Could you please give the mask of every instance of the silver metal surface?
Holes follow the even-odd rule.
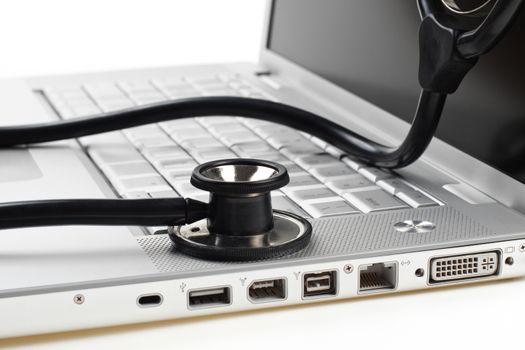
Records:
[[[239,164],[237,165],[223,165],[210,168],[201,172],[202,175],[210,179],[226,182],[251,182],[265,180],[272,178],[277,174],[277,170],[271,167],[256,165]]]

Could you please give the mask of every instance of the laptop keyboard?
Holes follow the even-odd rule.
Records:
[[[363,165],[348,158],[337,148],[317,138],[284,126],[263,121],[232,116],[203,117],[153,124],[95,136],[85,137],[79,140],[95,163],[122,198],[155,198],[181,196],[207,201],[208,194],[192,186],[189,181],[192,170],[198,164],[213,160],[240,157],[264,159],[280,163],[286,167],[290,175],[290,184],[273,193],[273,208],[289,211],[308,218],[316,218],[337,215],[346,215],[442,205],[429,195],[398,177],[392,172]],[[109,82],[45,89],[44,93],[58,114],[65,119],[85,116],[173,99],[200,96],[239,96],[277,100],[237,75],[220,75],[203,77],[178,77],[133,81]],[[148,232],[155,232],[156,228],[147,228]]]

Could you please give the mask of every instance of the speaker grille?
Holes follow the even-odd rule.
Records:
[[[371,253],[385,255],[403,250],[444,248],[464,243],[473,244],[478,239],[480,243],[497,235],[485,227],[451,207],[443,206],[439,207],[405,210],[312,220],[314,232],[310,245],[304,250],[296,254],[278,259],[282,261],[312,258],[343,256],[365,256]],[[167,235],[139,237],[139,243],[151,259],[160,272],[187,272],[204,270],[211,271],[215,269],[219,270],[234,265],[254,264],[247,262],[233,262],[229,263],[204,261],[188,257],[176,252],[173,244]],[[395,230],[393,225],[404,220],[415,220],[430,221],[436,225],[436,229],[432,232],[422,233],[402,233]]]

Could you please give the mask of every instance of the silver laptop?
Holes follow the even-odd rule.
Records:
[[[309,303],[515,277],[525,275],[525,218],[524,113],[525,52],[523,46],[525,17],[522,13],[500,47],[481,61],[447,105],[438,133],[424,157],[409,167],[392,173],[357,163],[326,141],[276,124],[232,116],[218,116],[161,123],[79,139],[32,147],[0,150],[0,201],[58,198],[139,198],[185,196],[206,201],[208,195],[189,185],[189,176],[196,164],[220,158],[251,157],[276,161],[286,166],[292,178],[289,185],[272,195],[274,207],[296,213],[310,220],[314,229],[311,244],[301,253],[273,260],[245,263],[223,263],[194,259],[176,252],[164,227],[53,227],[0,231],[0,337],[9,337]],[[0,81],[0,123],[4,125],[41,122],[84,116],[182,97],[228,95],[271,99],[309,109],[375,140],[394,145],[403,140],[417,102],[417,29],[420,21],[415,2],[278,0],[268,2],[265,35],[258,64],[227,64],[113,72]]]

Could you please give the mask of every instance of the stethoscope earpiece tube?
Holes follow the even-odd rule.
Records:
[[[149,124],[186,118],[225,115],[231,115],[259,119],[284,125],[303,131],[326,141],[342,150],[345,154],[364,163],[383,168],[399,168],[407,166],[420,157],[433,137],[435,128],[439,121],[443,105],[446,98],[444,94],[423,90],[409,135],[399,147],[395,148],[382,145],[318,115],[299,108],[272,101],[237,97],[199,97],[170,101],[89,117],[56,121],[37,125],[28,125],[0,127],[0,147],[10,147],[18,145],[47,142],[91,135]]]

